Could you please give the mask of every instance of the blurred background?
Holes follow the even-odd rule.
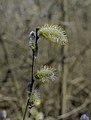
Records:
[[[27,98],[27,84],[30,80],[31,76],[32,52],[28,44],[29,32],[33,30],[35,31],[36,27],[40,27],[46,24],[54,24],[61,25],[66,31],[68,36],[69,44],[64,47],[55,45],[45,40],[42,40],[38,42],[39,50],[38,55],[35,62],[35,71],[45,64],[54,67],[57,71],[57,78],[55,81],[44,84],[40,84],[39,86],[41,97],[41,102],[39,106],[34,108],[30,111],[31,115],[27,115],[27,120],[62,120],[60,119],[67,120],[79,120],[80,116],[85,113],[91,118],[91,8],[91,0],[32,0],[0,0],[0,120],[22,120],[23,115],[26,104]]]

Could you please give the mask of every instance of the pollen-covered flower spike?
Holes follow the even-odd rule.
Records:
[[[29,46],[33,49],[35,49],[36,45],[35,46],[36,42],[36,33],[33,31],[32,30],[29,34]]]
[[[46,66],[41,67],[40,70],[37,71],[35,78],[38,79],[39,79],[43,82],[45,82],[49,80],[55,80],[56,78],[56,74],[55,76],[56,72],[55,69],[54,69],[50,67],[45,65]]]
[[[55,43],[57,43],[61,45],[64,45],[68,43],[67,35],[66,35],[65,31],[61,26],[53,25],[45,25],[39,29],[39,37],[41,37],[41,36],[46,39]]]

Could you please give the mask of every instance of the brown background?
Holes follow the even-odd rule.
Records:
[[[42,102],[39,109],[38,107],[38,112],[43,112],[41,113],[45,116],[45,120],[57,120],[58,116],[62,117],[68,120],[79,120],[80,114],[86,113],[91,118],[91,8],[91,1],[89,0],[30,0],[0,0],[0,113],[2,110],[6,110],[8,117],[12,120],[22,120],[22,118],[27,98],[27,82],[29,82],[31,75],[31,62],[32,52],[28,45],[28,38],[29,32],[36,29],[36,27],[41,26],[47,23],[52,24],[62,25],[66,29],[69,41],[69,44],[65,47],[58,46],[45,40],[39,40],[39,51],[38,56],[36,60],[35,67],[35,71],[40,68],[40,66],[47,64],[56,68],[58,78],[54,82],[50,82],[39,86],[41,93],[42,98]],[[60,115],[65,114],[64,117]]]

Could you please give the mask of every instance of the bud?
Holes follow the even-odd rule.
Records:
[[[35,49],[36,45],[35,46],[36,42],[36,35],[34,31],[31,31],[29,35],[29,46],[33,49]]]
[[[89,117],[85,114],[83,114],[80,118],[80,120],[89,120]]]

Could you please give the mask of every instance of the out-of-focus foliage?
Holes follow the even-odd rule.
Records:
[[[27,97],[27,84],[30,80],[31,76],[31,72],[32,52],[28,44],[29,35],[30,31],[35,31],[35,28],[39,26],[40,27],[46,24],[57,24],[62,26],[66,29],[69,41],[68,47],[67,51],[63,50],[61,46],[56,46],[53,44],[41,39],[38,43],[39,49],[38,56],[35,62],[35,72],[39,69],[41,65],[50,65],[58,71],[58,78],[54,81],[50,83],[41,84],[36,87],[40,88],[41,96],[41,102],[40,107],[36,108],[32,108],[38,113],[37,115],[45,120],[56,120],[57,116],[61,117],[62,110],[63,104],[62,105],[63,99],[62,93],[63,89],[62,84],[63,84],[62,79],[67,80],[66,103],[67,103],[65,107],[68,117],[65,118],[68,120],[74,120],[74,119],[78,120],[80,115],[84,113],[88,113],[88,115],[91,119],[91,97],[90,93],[91,89],[91,42],[91,1],[89,0],[30,0],[0,0],[0,120],[3,120],[3,116],[2,111],[5,110],[7,114],[7,118],[10,118],[11,120],[22,119],[26,103]],[[29,115],[31,120],[33,119],[33,115]],[[77,112],[72,111],[72,110],[76,110]],[[38,120],[38,117],[34,118]],[[71,115],[69,114],[71,110]]]

